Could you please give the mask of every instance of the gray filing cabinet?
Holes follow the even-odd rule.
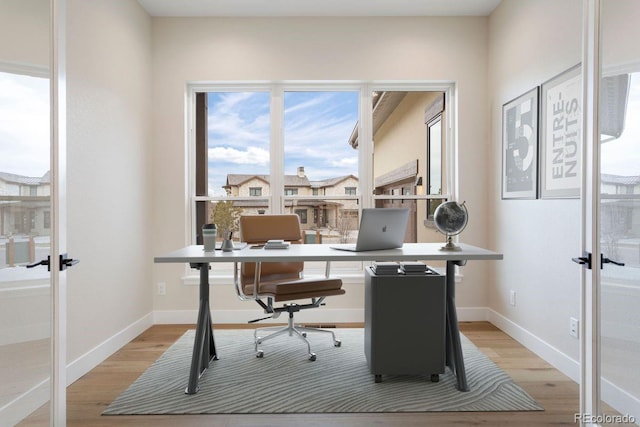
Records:
[[[380,383],[383,374],[394,375],[430,375],[432,381],[437,381],[445,369],[445,277],[432,270],[423,275],[377,275],[368,266],[365,270],[365,354],[371,373],[375,375],[375,381]]]

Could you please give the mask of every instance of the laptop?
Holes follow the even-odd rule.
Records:
[[[402,247],[407,227],[409,214],[409,210],[405,208],[370,208],[362,210],[362,215],[356,244],[343,244],[331,245],[330,247],[334,249],[358,252],[397,248]]]

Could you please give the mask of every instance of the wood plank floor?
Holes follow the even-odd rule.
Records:
[[[464,334],[546,409],[542,412],[474,412],[378,414],[321,414],[245,415],[101,416],[101,412],[188,329],[193,329],[195,325],[157,325],[153,326],[73,384],[67,389],[67,426],[155,426],[270,427],[296,427],[303,425],[310,427],[354,427],[399,426],[403,427],[484,425],[489,426],[539,426],[574,425],[574,414],[579,411],[579,392],[577,384],[488,322],[463,322],[459,325]],[[42,425],[49,408],[44,406],[22,422],[20,426],[31,426]]]

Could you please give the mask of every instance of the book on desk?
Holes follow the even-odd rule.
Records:
[[[282,240],[269,240],[264,244],[264,249],[285,249],[289,248],[290,244],[290,242]]]

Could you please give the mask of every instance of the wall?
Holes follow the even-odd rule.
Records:
[[[190,81],[305,80],[342,80],[379,81],[384,80],[453,81],[457,83],[458,128],[454,132],[458,142],[459,197],[467,201],[471,214],[471,221],[463,237],[467,243],[487,246],[487,176],[486,153],[488,148],[487,73],[487,17],[439,18],[402,18],[153,18],[153,101],[156,106],[153,113],[154,145],[154,191],[158,192],[153,207],[153,230],[160,230],[152,236],[154,255],[169,251],[189,243],[186,219],[189,211],[186,175],[185,83]],[[180,265],[154,265],[153,283],[166,282],[166,296],[154,296],[154,310],[167,313],[187,311],[186,319],[193,321],[197,302],[197,287],[182,285],[185,267]],[[464,267],[465,278],[458,288],[457,303],[463,307],[486,307],[488,263],[476,262]],[[214,318],[225,310],[247,310],[248,304],[237,300],[230,286],[212,286]],[[346,297],[332,299],[330,306],[346,304],[356,310],[363,307],[361,286],[348,287]]]
[[[67,22],[68,190],[68,252],[81,261],[68,273],[68,359],[71,363],[70,380],[82,373],[82,366],[92,360],[95,364],[102,358],[128,341],[151,324],[151,231],[150,220],[152,216],[151,155],[151,19],[136,1],[84,0],[69,0]]]
[[[2,37],[0,37],[0,61],[4,62],[41,67],[48,69],[49,63],[50,30],[49,5],[48,0],[22,0],[18,1],[6,1],[0,2],[0,22],[2,26]]]
[[[407,163],[418,159],[418,176],[422,176],[424,189],[427,185],[427,129],[424,122],[425,108],[430,105],[437,98],[442,96],[442,92],[409,92],[394,111],[374,135],[375,146],[374,151],[374,177],[377,177]],[[426,228],[423,224],[426,217],[426,201],[418,201],[416,206],[417,214],[417,242],[443,242],[443,235],[437,232],[435,228]],[[448,191],[444,187],[444,195]]]
[[[489,306],[494,312],[493,321],[503,329],[534,348],[553,351],[545,357],[559,367],[571,370],[572,378],[577,379],[577,365],[579,342],[568,334],[570,317],[580,318],[580,270],[570,259],[580,253],[580,229],[581,207],[579,199],[545,200],[501,200],[502,118],[502,105],[580,62],[582,54],[582,2],[578,0],[557,1],[553,0],[504,0],[490,17],[489,34],[489,104],[491,108],[491,154],[489,207],[491,222],[489,246],[504,253],[504,261],[494,264],[495,275],[489,288]],[[509,290],[516,291],[516,307],[509,305]]]

